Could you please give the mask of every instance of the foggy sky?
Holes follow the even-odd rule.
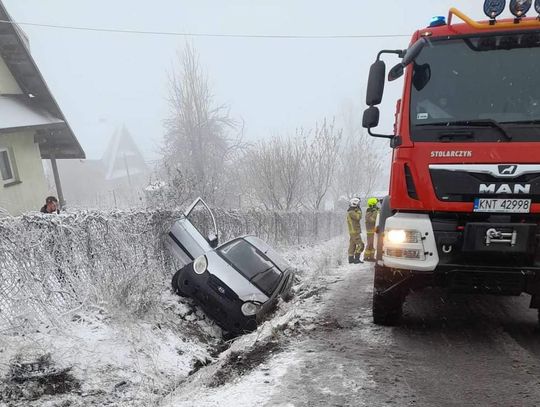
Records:
[[[363,110],[364,91],[369,67],[381,48],[407,48],[408,38],[381,39],[254,39],[174,37],[74,31],[21,25],[30,38],[32,53],[48,84],[89,157],[99,159],[114,128],[125,123],[148,160],[156,159],[163,128],[162,123],[167,114],[167,79],[178,53],[187,41],[192,42],[201,55],[201,62],[211,81],[217,102],[230,104],[232,116],[245,120],[247,139],[252,140],[268,136],[278,131],[292,131],[299,126],[308,126],[326,116],[338,115],[344,100],[350,100]],[[347,0],[320,1],[311,0],[155,0],[151,2],[138,0],[2,0],[14,20],[50,24],[158,31],[239,34],[345,35],[374,34],[412,34],[416,29],[425,27],[434,15],[447,15],[449,7],[456,6],[475,18],[482,18],[482,0],[391,0],[387,1]],[[399,96],[401,83],[388,86],[381,114],[387,130],[391,129],[395,101]],[[390,58],[388,64],[398,63]]]

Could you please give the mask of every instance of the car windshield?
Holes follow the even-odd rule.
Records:
[[[494,36],[472,37],[457,39],[432,41],[423,50],[414,63],[411,97],[411,132],[413,141],[430,141],[455,136],[462,141],[465,137],[471,141],[482,141],[486,138],[493,139],[540,141],[540,133],[533,127],[538,127],[540,122],[540,65],[538,61],[540,57],[540,33],[498,35]],[[461,130],[465,127],[472,132],[465,134],[447,133],[457,128]]]
[[[225,260],[235,268],[246,278],[264,293],[269,296],[273,293],[277,286],[281,277],[281,272],[263,253],[254,246],[243,239],[239,239],[226,244],[217,251]]]
[[[244,239],[246,240],[257,248],[267,256],[272,262],[276,264],[278,268],[282,271],[284,271],[290,267],[289,263],[269,245],[265,242],[259,238],[254,236],[249,236]]]

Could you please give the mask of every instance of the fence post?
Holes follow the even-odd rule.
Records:
[[[300,224],[301,218],[300,213],[297,212],[296,215],[296,236],[299,244],[301,243],[300,240]]]
[[[275,243],[277,243],[279,242],[278,229],[278,215],[276,211],[274,213],[274,237]]]
[[[319,232],[318,223],[318,219],[320,215],[320,213],[318,212],[314,212],[314,217],[315,223],[314,227],[315,231],[314,233],[316,241],[319,241]]]

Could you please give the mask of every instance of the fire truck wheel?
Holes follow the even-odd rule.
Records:
[[[391,326],[395,325],[400,321],[402,314],[403,300],[400,295],[392,295],[387,293],[381,294],[374,291],[373,296],[373,303],[372,308],[373,322],[378,325]]]

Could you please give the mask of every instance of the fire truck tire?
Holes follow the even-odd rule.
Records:
[[[383,294],[374,291],[372,309],[373,321],[376,325],[391,326],[398,324],[402,316],[403,302],[401,295],[392,295],[387,293]]]

